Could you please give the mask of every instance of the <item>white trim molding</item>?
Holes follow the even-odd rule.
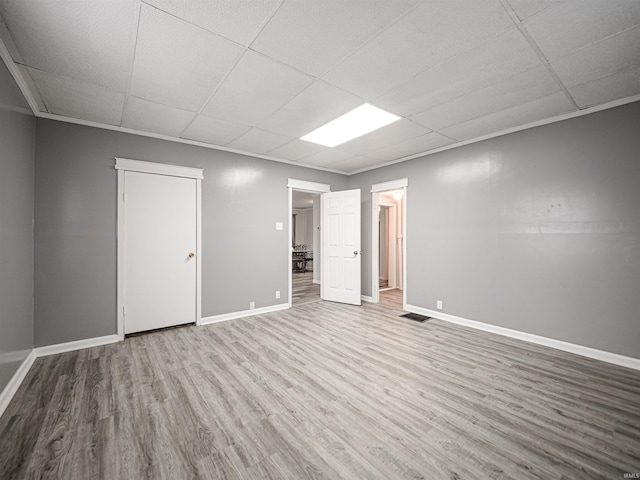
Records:
[[[448,322],[524,341],[531,343],[548,347],[578,355],[598,360],[636,370],[640,370],[640,359],[635,358],[563,341],[528,333],[497,326],[464,318],[408,304],[404,307],[407,311],[424,315]]]
[[[37,357],[37,356],[33,348],[20,365],[8,383],[0,394],[0,417],[2,416],[20,386],[24,380],[26,376]]]
[[[361,295],[361,299],[362,301],[370,303],[373,302],[372,297],[370,296],[365,295]]]
[[[40,347],[36,347],[34,350],[37,357],[41,357],[56,354],[64,353],[89,348],[106,345],[119,342],[121,338],[116,334],[98,337],[51,345]]]
[[[176,165],[164,164],[115,157],[116,162],[115,165],[116,170],[124,170],[144,173],[148,173],[180,177],[199,179],[204,179],[203,169]]]
[[[330,192],[331,185],[325,184],[289,178],[288,180],[287,187],[299,191],[303,191],[313,193],[325,193]]]
[[[372,185],[371,188],[370,193],[374,193],[400,189],[408,187],[408,178],[402,178],[400,179],[394,180]]]
[[[241,318],[273,312],[283,310],[290,308],[289,303],[280,304],[259,308],[216,315],[202,318],[200,325],[207,325],[220,322]]]

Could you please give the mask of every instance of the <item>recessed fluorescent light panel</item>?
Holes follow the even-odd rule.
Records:
[[[366,103],[309,133],[300,139],[329,147],[334,147],[361,136],[394,122],[400,119],[400,117],[380,109],[372,105]]]

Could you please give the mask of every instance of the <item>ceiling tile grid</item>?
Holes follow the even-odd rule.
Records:
[[[236,123],[253,126],[271,114],[289,101],[313,82],[311,77],[262,55],[248,50],[220,86],[204,109],[204,113],[214,118],[225,119]]]
[[[640,0],[455,0],[227,0],[57,0],[0,0],[0,49],[37,114],[107,125],[222,147],[317,168],[353,173],[524,125],[611,102],[633,101],[640,93]],[[403,118],[399,121],[331,149],[304,141],[299,138],[367,101]]]
[[[142,8],[132,76],[130,93],[135,96],[163,104],[195,111],[201,108],[216,87],[229,73],[244,51],[240,46],[228,40],[185,22],[149,6],[143,4]]]

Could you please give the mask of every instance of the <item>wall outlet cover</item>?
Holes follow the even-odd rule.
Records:
[[[250,302],[250,306],[248,307],[252,310],[253,309],[255,309],[255,302]]]

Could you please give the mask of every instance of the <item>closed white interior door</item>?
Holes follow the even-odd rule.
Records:
[[[357,305],[361,305],[361,212],[360,189],[326,193],[322,194],[323,202],[322,214],[323,218],[323,250],[322,254],[323,272],[323,299],[326,300]]]
[[[124,330],[126,334],[188,323],[196,322],[197,226],[197,192],[195,179],[155,174],[126,171],[124,186],[124,220],[125,224],[124,253],[125,272],[124,279]]]

